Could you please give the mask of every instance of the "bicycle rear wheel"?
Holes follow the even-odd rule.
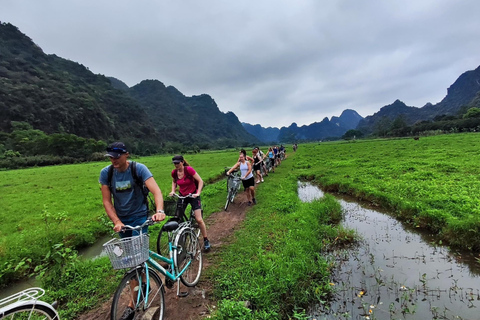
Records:
[[[59,318],[55,310],[51,307],[36,303],[32,303],[20,306],[19,306],[7,311],[3,315],[0,315],[0,319],[12,319],[16,320],[17,319],[22,320],[20,319],[41,320],[58,320]]]
[[[145,268],[137,268],[128,272],[122,280],[115,293],[111,308],[111,320],[117,320],[121,319],[123,315],[129,307],[133,307],[135,319],[163,320],[165,307],[164,292],[164,288],[161,280],[157,273],[152,269],[148,268],[149,281],[148,300],[146,308],[143,307],[147,289]],[[139,304],[137,298],[140,293]]]
[[[175,263],[179,272],[182,271],[190,262],[189,266],[180,277],[183,284],[189,287],[195,286],[198,282],[201,275],[203,263],[201,247],[198,238],[190,228],[185,228],[177,238],[174,245],[177,247],[176,261]]]

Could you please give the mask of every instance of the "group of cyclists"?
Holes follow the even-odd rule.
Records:
[[[239,159],[226,173],[228,175],[237,170],[240,170],[240,175],[245,192],[247,196],[247,205],[250,206],[256,204],[255,191],[255,185],[264,182],[264,177],[268,176],[269,171],[275,173],[275,167],[281,164],[281,160],[285,158],[285,148],[282,144],[280,147],[276,146],[269,147],[267,154],[261,151],[259,147],[252,148],[252,156],[248,156],[244,149],[240,150]]]
[[[155,200],[155,212],[151,218],[155,221],[165,220],[164,201],[162,193],[150,170],[143,164],[128,160],[129,154],[127,148],[123,142],[114,142],[107,147],[105,156],[110,158],[111,164],[101,170],[99,180],[101,187],[103,205],[108,216],[114,225],[113,229],[123,238],[133,237],[149,231],[147,226],[143,230],[133,231],[125,227],[125,225],[136,226],[143,225],[149,215],[147,194],[151,192]],[[285,157],[285,147],[271,146],[265,154],[258,146],[253,149],[250,157],[245,150],[241,150],[238,161],[226,174],[230,174],[233,170],[240,170],[242,182],[248,197],[248,205],[256,204],[255,193],[255,184],[262,183],[270,171],[275,173],[275,167],[281,164],[281,160]],[[204,251],[209,251],[211,247],[206,228],[201,212],[201,201],[200,197],[204,184],[202,179],[196,171],[187,163],[182,155],[177,155],[172,158],[173,169],[171,173],[172,185],[169,196],[173,196],[178,188],[181,196],[190,196],[181,204],[185,206],[190,204],[203,237]],[[135,314],[134,304],[132,300],[121,316],[120,320],[128,320],[133,318]]]
[[[165,219],[164,202],[162,193],[152,174],[146,166],[140,163],[128,161],[129,153],[123,142],[115,142],[108,146],[106,156],[110,158],[112,164],[101,170],[99,181],[101,186],[103,204],[106,212],[114,225],[114,231],[119,232],[120,237],[124,238],[139,235],[131,230],[124,230],[125,225],[137,226],[143,224],[148,217],[149,211],[145,193],[151,192],[155,200],[155,213],[151,219],[155,221],[161,221]],[[171,171],[172,180],[171,197],[179,187],[179,194],[183,196],[192,195],[185,201],[185,206],[190,204],[195,213],[195,217],[204,238],[204,251],[210,250],[210,244],[205,225],[201,213],[201,201],[200,196],[204,184],[202,179],[199,175],[185,160],[182,155],[177,155],[172,158],[172,163],[175,168]],[[146,233],[147,229],[142,231]]]

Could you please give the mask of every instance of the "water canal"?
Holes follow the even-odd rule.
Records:
[[[344,211],[343,227],[356,230],[361,239],[359,243],[348,249],[338,250],[332,253],[330,258],[335,260],[338,266],[333,275],[332,282],[335,289],[334,299],[329,304],[315,305],[309,313],[311,319],[476,319],[480,319],[480,263],[472,254],[452,254],[446,247],[439,245],[435,237],[404,227],[400,222],[388,215],[360,204],[350,199],[337,197]],[[298,192],[301,201],[310,201],[323,196],[323,192],[316,186],[299,181]]]

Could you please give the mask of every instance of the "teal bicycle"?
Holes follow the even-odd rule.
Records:
[[[113,239],[104,244],[105,251],[109,257],[114,269],[122,269],[129,268],[116,290],[111,307],[111,320],[150,319],[160,320],[164,319],[165,307],[165,288],[158,273],[164,275],[167,283],[177,282],[177,296],[185,296],[189,293],[180,293],[180,282],[189,287],[193,287],[198,283],[202,270],[202,253],[199,241],[192,228],[187,226],[181,227],[177,221],[169,221],[161,229],[172,232],[172,237],[169,246],[168,258],[149,250],[149,235],[141,232],[143,226],[149,226],[156,223],[149,218],[146,222],[139,226],[125,226],[125,229],[140,230],[140,235],[121,239]],[[162,266],[157,260],[164,263],[166,267]]]

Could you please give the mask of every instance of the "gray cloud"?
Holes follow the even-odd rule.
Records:
[[[438,0],[373,1],[281,0],[228,2],[219,0],[209,1],[107,0],[103,1],[81,0],[68,1],[52,0],[0,0],[2,11],[1,20],[13,23],[46,51],[81,63],[94,72],[116,77],[132,86],[145,79],[157,79],[176,88],[188,96],[207,93],[213,97],[222,111],[233,111],[241,121],[268,126],[287,126],[294,122],[300,125],[321,121],[325,117],[338,116],[346,108],[354,109],[363,116],[370,115],[399,98],[408,105],[420,107],[428,102],[437,103],[444,97],[447,89],[461,73],[476,68],[480,63],[480,19],[476,18],[480,10],[480,2],[473,0],[458,1]]]

